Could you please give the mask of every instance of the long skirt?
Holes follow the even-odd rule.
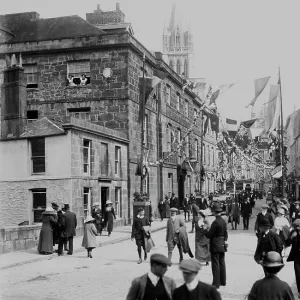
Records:
[[[38,252],[41,253],[53,253],[53,233],[51,229],[49,228],[42,228],[40,232],[38,247]]]
[[[211,260],[210,252],[209,248],[209,244],[201,244],[198,242],[196,242],[195,247],[195,257],[198,261],[203,262],[207,262]]]

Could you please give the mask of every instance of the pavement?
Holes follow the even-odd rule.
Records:
[[[14,267],[26,264],[50,259],[54,257],[58,256],[56,252],[51,255],[43,255],[39,254],[36,247],[30,249],[0,254],[0,270]],[[131,238],[131,226],[122,226],[120,227],[116,227],[110,236],[108,236],[107,232],[103,231],[102,235],[96,237],[97,247],[102,247],[108,245],[120,243],[127,240]],[[87,250],[81,246],[82,240],[82,236],[75,236],[73,243],[73,253],[81,252],[85,252]],[[166,229],[167,219],[163,220],[164,221],[156,220],[151,224],[152,231],[153,233],[159,230]],[[56,247],[57,250],[57,244]]]
[[[40,256],[34,248],[31,253],[24,251],[0,255],[2,269],[0,273],[1,291],[1,300],[15,300],[19,299],[30,300],[38,299],[47,300],[61,299],[59,300],[86,299],[117,300],[125,299],[132,280],[134,278],[142,275],[149,271],[149,258],[141,264],[137,264],[137,254],[135,242],[130,241],[130,226],[116,228],[111,237],[103,236],[97,237],[100,247],[93,250],[93,259],[87,258],[86,251],[81,246],[81,237],[76,238],[76,250],[73,256],[66,255],[60,257],[56,255]],[[226,255],[227,279],[227,285],[219,289],[223,300],[245,300],[254,282],[264,277],[263,268],[256,264],[253,257],[257,241],[254,231],[254,225],[258,209],[265,201],[259,199],[250,222],[250,227],[248,231],[243,230],[241,223],[236,230],[232,230],[228,223],[229,247]],[[152,236],[156,246],[150,252],[167,254],[167,246],[165,240],[166,231],[161,229],[165,228],[166,222],[154,221],[152,227]],[[292,287],[296,299],[297,293],[293,263],[287,263],[278,276],[287,283]],[[179,256],[176,248],[172,257],[173,264],[168,270],[166,275],[172,277],[178,286],[184,282],[179,267]],[[198,275],[198,279],[211,285],[212,279],[211,266],[203,266]],[[195,248],[195,239],[194,234],[188,233],[190,244],[193,253]],[[191,230],[191,222],[186,222],[188,232]],[[7,262],[2,262],[2,257],[7,258]],[[186,253],[183,258],[189,258]],[[14,260],[8,257],[16,256]],[[208,220],[212,222],[213,217]],[[44,259],[37,261],[40,257]]]

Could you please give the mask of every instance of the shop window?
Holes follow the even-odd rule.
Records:
[[[33,189],[31,190],[32,194],[33,206],[33,221],[34,223],[38,223],[42,221],[41,219],[42,215],[46,208],[46,189],[44,188],[40,188],[42,189]]]
[[[32,139],[31,142],[31,151],[32,169],[32,173],[35,174],[45,173],[45,138],[38,138],[36,139]]]

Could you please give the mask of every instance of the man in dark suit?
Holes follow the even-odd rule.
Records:
[[[190,221],[190,208],[189,197],[187,193],[186,196],[183,201],[183,207],[184,211],[185,221],[187,221],[186,215],[188,214],[188,221]]]
[[[290,210],[290,217],[293,223],[296,219],[300,219],[300,201],[296,201],[291,205]]]
[[[213,285],[218,289],[221,285],[226,287],[226,275],[225,254],[226,250],[227,252],[227,247],[226,242],[228,238],[227,225],[225,221],[221,216],[222,209],[219,203],[215,203],[213,207],[213,214],[215,215],[216,219],[212,222],[211,227],[208,232],[205,233],[206,237],[210,239],[210,247],[212,267],[213,279]],[[207,229],[206,225],[204,225],[203,229]]]
[[[197,300],[202,299],[217,300],[221,300],[221,297],[219,293],[216,288],[200,281],[197,279],[198,272],[201,268],[201,264],[195,259],[189,259],[187,260],[183,260],[180,264],[180,268],[182,272],[185,283],[179,287],[175,289],[173,296],[173,300]]]
[[[193,198],[191,207],[192,213],[192,230],[189,232],[192,233],[194,232],[194,228],[196,223],[198,220],[198,214],[199,208],[196,203],[196,200],[194,199]]]
[[[69,251],[67,253],[68,255],[72,255],[73,253],[73,237],[76,236],[76,232],[77,222],[76,214],[70,211],[70,207],[69,204],[65,204],[65,215],[64,213],[65,221],[65,235],[68,241],[69,247],[68,246]]]
[[[202,195],[198,204],[200,210],[206,210],[208,208],[208,204],[206,198],[205,199],[203,195]]]
[[[281,240],[279,236],[276,232],[270,231],[270,225],[269,220],[265,218],[261,220],[259,227],[258,241],[254,257],[255,261],[259,264],[262,264],[264,258],[268,252],[273,251],[277,252],[281,254],[283,249],[283,245]]]
[[[133,280],[127,296],[125,300],[138,300],[151,299],[170,300],[176,287],[174,280],[164,275],[166,273],[168,266],[171,266],[171,262],[168,258],[161,254],[153,254],[150,258],[150,271],[146,274]]]
[[[263,279],[256,281],[252,287],[249,295],[247,300],[266,300],[270,299],[274,300],[281,299],[291,300],[295,299],[292,291],[289,285],[285,282],[281,280],[276,276],[278,272],[282,269],[284,265],[281,255],[276,252],[272,251],[267,253],[263,260],[262,264],[264,271],[266,275]]]
[[[175,197],[175,193],[172,193],[172,195],[170,199],[170,208],[174,208],[173,207],[178,209],[179,207],[179,202],[177,197]]]
[[[243,220],[243,222],[244,230],[248,230],[249,228],[249,219],[252,214],[252,206],[249,200],[251,199],[247,198],[243,206],[242,214]]]
[[[257,236],[258,236],[259,230],[259,226],[261,222],[262,219],[267,218],[269,221],[271,227],[273,227],[274,223],[274,221],[272,215],[267,211],[269,207],[268,205],[262,205],[261,207],[261,211],[257,216],[257,218],[255,224],[255,231]]]

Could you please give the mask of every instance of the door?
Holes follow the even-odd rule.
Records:
[[[106,201],[109,199],[109,187],[101,187],[101,206],[102,214],[104,213]]]

